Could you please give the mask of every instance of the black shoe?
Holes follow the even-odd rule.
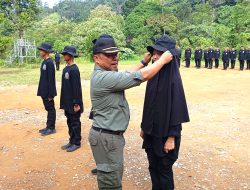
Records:
[[[47,130],[47,128],[42,128],[44,129],[40,129],[39,132],[40,133],[41,133]]]
[[[93,175],[97,175],[97,168],[95,168],[91,170],[91,172]]]
[[[72,152],[80,148],[82,146],[78,145],[71,145],[71,146],[67,148],[67,152]]]
[[[67,144],[62,146],[61,149],[64,150],[68,149],[71,145],[70,143]]]
[[[49,128],[42,128],[44,129],[40,129],[39,132],[40,133],[42,133],[48,129]]]
[[[45,136],[50,135],[56,133],[56,130],[55,129],[51,130],[53,129],[48,129],[41,133],[42,136]]]

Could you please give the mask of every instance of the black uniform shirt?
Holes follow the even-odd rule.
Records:
[[[208,53],[208,59],[213,59],[214,57],[214,51],[213,50],[209,50]]]
[[[227,51],[223,51],[222,56],[222,60],[225,62],[229,61],[230,53]]]
[[[185,59],[191,59],[191,49],[186,49],[185,52]]]
[[[44,60],[41,65],[40,72],[40,77],[38,89],[37,94],[37,96],[41,96],[43,98],[53,98],[57,95],[55,77],[55,71],[54,64],[51,58],[47,58],[49,59]]]
[[[55,62],[60,62],[60,57],[59,53],[56,53],[55,56]]]
[[[209,52],[210,51],[206,50],[204,52],[204,59],[209,59]]]
[[[246,50],[245,56],[246,60],[250,60],[250,50]]]
[[[67,66],[63,69],[62,80],[61,92],[60,105],[60,109],[63,109],[68,112],[72,114],[74,113],[73,108],[75,104],[79,105],[81,109],[80,111],[82,114],[83,110],[82,93],[80,74],[80,73],[78,68],[76,64],[72,64],[74,65]]]
[[[202,50],[198,49],[200,50],[195,50],[195,57],[193,57],[197,60],[201,60],[202,58]]]
[[[236,55],[237,57],[236,53],[237,55],[236,50],[234,50],[230,52],[230,56],[231,60],[236,60]]]
[[[220,57],[220,50],[215,50],[214,53],[214,57],[215,59],[219,59]]]
[[[243,61],[244,59],[245,61],[245,50],[240,50],[239,53],[239,60]]]

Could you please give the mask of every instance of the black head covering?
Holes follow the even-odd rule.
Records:
[[[52,50],[52,46],[48,43],[42,43],[40,47],[36,48],[39,50],[45,51],[49,53],[55,52]]]
[[[161,69],[158,74],[148,81],[146,91],[144,104],[143,117],[141,127],[145,134],[151,135],[157,137],[168,137],[168,132],[169,126],[175,126],[185,122],[189,122],[189,116],[186,101],[185,95],[181,78],[178,65],[177,58],[178,51],[176,51],[175,46],[172,39],[165,35],[158,39],[153,47],[149,45],[147,49],[151,51],[155,48],[160,51],[164,51],[168,50],[174,55],[172,61]]]
[[[61,53],[62,55],[67,54],[68,54],[74,57],[78,57],[77,51],[75,47],[73,46],[65,46],[63,51]]]
[[[107,54],[120,52],[120,50],[117,46],[113,37],[109,35],[105,34],[101,35],[98,39],[93,40],[93,45],[94,43],[93,50],[93,54],[101,53],[105,53]]]
[[[163,52],[170,51],[173,55],[177,55],[178,54],[178,50],[174,47],[176,47],[176,41],[171,38],[167,35],[163,35],[163,36],[156,40],[156,41],[155,45],[147,46],[147,50],[152,54],[154,50],[157,50]]]

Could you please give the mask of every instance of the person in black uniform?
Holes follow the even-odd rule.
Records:
[[[241,47],[241,48],[239,52],[239,57],[238,57],[240,64],[240,70],[243,70],[244,69],[245,57],[245,51],[244,47]]]
[[[81,144],[81,125],[80,118],[83,111],[82,91],[81,84],[80,73],[78,68],[73,59],[78,56],[76,52],[76,48],[72,46],[65,46],[64,50],[60,53],[64,56],[64,59],[68,65],[63,69],[62,78],[61,94],[60,101],[60,109],[63,109],[67,118],[68,132],[70,137],[69,139],[69,143],[60,147],[68,152],[72,152],[80,148]]]
[[[57,71],[59,71],[60,63],[60,53],[59,55],[58,50],[55,54],[55,59],[56,67]]]
[[[231,69],[234,69],[235,67],[235,65],[237,53],[235,49],[236,48],[232,48],[231,52],[230,53],[231,65]]]
[[[190,67],[191,53],[192,55],[191,49],[189,46],[185,51],[185,57],[186,67],[189,68]]]
[[[209,51],[207,47],[204,51],[204,58],[205,64],[205,68],[208,68],[209,60]]]
[[[55,127],[56,116],[56,112],[54,102],[54,98],[57,94],[56,88],[55,71],[54,64],[51,58],[50,57],[50,53],[54,52],[53,51],[51,45],[47,43],[43,43],[38,49],[40,54],[40,57],[44,59],[41,65],[40,72],[40,78],[38,87],[37,96],[41,96],[46,112],[47,110],[47,120],[46,127],[38,131],[44,136],[52,134],[56,132]]]
[[[227,51],[229,55],[229,59],[227,63],[227,68],[229,68],[230,64],[230,48],[228,47],[226,47]]]
[[[142,119],[140,136],[143,138],[143,147],[147,155],[149,166],[149,170],[151,178],[153,190],[174,190],[173,165],[178,158],[181,137],[182,123],[189,122],[189,116],[182,82],[176,58],[178,54],[178,50],[175,47],[175,41],[168,36],[164,35],[156,41],[155,45],[146,47],[152,55],[152,62],[157,61],[165,51],[170,51],[174,58],[170,63],[162,68],[153,78],[148,81],[145,96],[143,115]]]
[[[196,47],[195,54],[194,56],[196,68],[200,68],[201,66],[202,54],[202,50],[200,48]]]
[[[181,64],[182,51],[180,47],[178,46],[180,45],[176,45],[176,49],[178,50],[177,60],[179,64],[179,68]]]
[[[216,48],[214,52],[215,66],[215,68],[218,68],[219,66],[220,53],[220,49],[218,48]]]
[[[247,66],[247,70],[250,70],[250,47],[248,47],[246,51],[246,56]]]
[[[230,55],[227,48],[225,48],[222,54],[223,68],[223,70],[227,70],[227,65],[229,61]]]
[[[210,49],[209,47],[208,54],[208,65],[209,63],[208,68],[208,69],[212,69],[213,67],[214,52],[214,51],[212,47]]]

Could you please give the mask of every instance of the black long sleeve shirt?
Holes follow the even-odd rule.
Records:
[[[67,66],[63,69],[62,80],[61,92],[60,103],[60,109],[63,109],[68,112],[72,114],[74,114],[74,109],[73,111],[74,105],[80,105],[80,111],[82,114],[83,110],[82,91],[81,84],[80,73],[78,68],[76,64],[72,64],[74,65]]]
[[[195,57],[194,55],[195,60],[201,60],[202,58],[202,50],[195,50]]]
[[[236,60],[237,54],[236,50],[232,51],[230,53],[230,59],[232,60]]]
[[[38,87],[37,96],[41,96],[43,98],[53,98],[57,95],[56,86],[55,73],[55,69],[54,64],[51,58],[48,58],[42,62],[40,70],[40,78]]]

